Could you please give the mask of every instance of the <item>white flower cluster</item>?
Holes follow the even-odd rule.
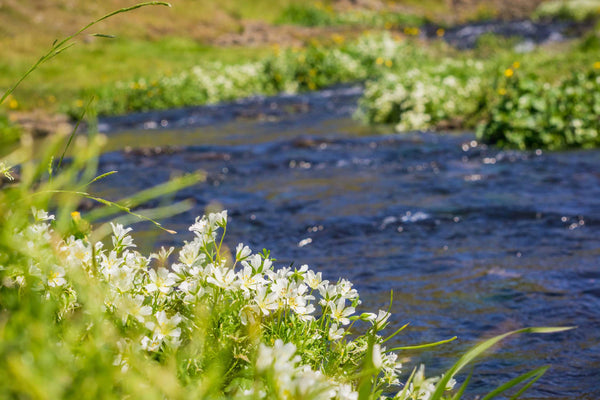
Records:
[[[385,74],[382,78],[367,83],[364,95],[360,102],[359,117],[375,123],[395,123],[397,131],[422,130],[434,127],[436,123],[471,114],[476,111],[481,94],[484,89],[482,73],[483,65],[469,60],[464,61],[448,59],[433,68],[420,67],[405,71]],[[464,70],[475,71],[472,75],[465,75]]]
[[[70,282],[70,274],[83,271],[90,279],[101,284],[106,315],[125,329],[132,328],[133,335],[118,341],[115,362],[125,372],[128,368],[128,352],[137,349],[154,355],[169,349],[175,350],[190,339],[197,328],[194,313],[199,305],[222,304],[228,305],[239,322],[238,326],[262,326],[270,335],[274,348],[260,344],[255,354],[249,350],[242,358],[253,364],[256,371],[272,383],[269,390],[275,390],[284,398],[321,398],[357,399],[357,394],[345,372],[340,375],[326,375],[321,360],[301,359],[296,346],[319,343],[334,351],[340,350],[340,362],[360,368],[360,361],[368,352],[367,339],[348,340],[349,326],[359,320],[370,323],[367,334],[375,340],[372,347],[373,363],[378,371],[377,385],[399,386],[400,365],[397,354],[385,350],[378,333],[388,326],[389,312],[355,314],[355,307],[361,303],[352,283],[344,279],[331,283],[306,265],[293,269],[289,267],[275,269],[268,254],[253,254],[248,246],[239,244],[230,256],[222,245],[227,216],[227,211],[197,218],[190,229],[195,239],[185,243],[176,254],[174,248],[164,249],[147,257],[138,252],[130,234],[131,229],[112,223],[111,248],[107,248],[100,242],[93,244],[86,239],[70,237],[65,240],[58,239],[50,224],[54,217],[43,211],[33,210],[36,222],[15,235],[37,256],[30,260],[29,271],[2,282],[5,286],[30,285],[48,298],[57,293],[67,294],[63,315],[79,307],[77,294]],[[284,344],[276,332],[288,332],[291,325],[303,338],[294,344],[294,334],[286,336],[293,342]],[[246,395],[259,396],[259,392],[247,391]]]

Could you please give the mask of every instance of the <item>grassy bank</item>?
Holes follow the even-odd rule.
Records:
[[[91,97],[96,99],[94,106],[101,116],[220,102],[251,95],[314,90],[342,82],[365,81],[367,89],[361,102],[358,116],[368,123],[394,124],[399,131],[437,128],[478,129],[482,139],[509,147],[530,148],[594,147],[598,145],[596,98],[574,114],[560,103],[561,93],[578,85],[593,88],[600,45],[598,29],[581,40],[541,47],[527,53],[515,52],[516,39],[505,40],[491,35],[483,36],[474,50],[461,53],[443,43],[444,28],[436,30],[440,39],[426,42],[420,40],[420,25],[432,19],[416,6],[391,2],[386,9],[343,8],[336,2],[315,3],[281,2],[272,7],[262,0],[255,8],[230,0],[217,5],[211,2],[177,2],[166,18],[160,19],[145,10],[126,24],[119,24],[119,16],[95,27],[116,33],[114,38],[85,36],[69,51],[70,64],[47,62],[9,98],[0,113],[21,110],[42,109],[78,116]],[[223,33],[242,32],[248,19],[257,17],[276,24],[260,27],[276,37],[281,23],[322,27],[302,35],[300,44],[274,45],[267,40],[255,42],[256,46],[219,47],[211,40]],[[21,33],[2,37],[3,43],[10,44],[0,67],[0,87],[9,85],[32,60],[30,54],[43,39]],[[64,17],[73,13],[65,4],[54,10],[33,2],[31,6],[41,8],[45,19]],[[546,85],[553,88],[553,97],[531,106],[519,100],[524,93],[546,95]],[[98,9],[89,3],[70,18],[75,22]],[[48,23],[48,34],[59,34],[67,28],[62,24]],[[25,17],[22,11],[6,28],[17,30]],[[6,128],[5,142],[15,136],[15,127]],[[566,82],[573,73],[583,73],[587,78]],[[15,13],[18,7],[9,5],[7,15]],[[4,116],[2,126],[11,126]]]
[[[226,210],[198,217],[190,227],[190,239],[178,248],[162,249],[150,254],[140,254],[130,234],[131,229],[109,218],[120,213],[129,222],[142,219],[172,233],[153,219],[189,210],[187,202],[163,205],[158,209],[144,209],[144,203],[198,182],[202,177],[191,173],[115,203],[88,194],[90,184],[113,173],[95,176],[103,139],[92,130],[71,142],[72,137],[48,136],[41,145],[27,136],[13,149],[0,148],[0,364],[4,379],[0,380],[0,396],[11,398],[52,399],[90,398],[169,399],[210,398],[363,400],[381,398],[404,400],[461,399],[469,383],[470,374],[454,390],[459,373],[485,351],[510,335],[521,333],[554,333],[568,328],[524,328],[485,340],[466,352],[443,376],[426,378],[424,366],[404,366],[400,363],[403,352],[447,344],[456,337],[420,345],[400,343],[399,335],[408,325],[394,331],[390,329],[392,298],[387,308],[373,313],[361,310],[359,292],[344,278],[330,282],[304,264],[298,268],[278,266],[267,250],[258,253],[243,244],[229,248],[224,239],[228,218]],[[547,371],[546,365],[514,378],[486,395],[487,400],[509,392],[518,397]],[[83,198],[99,203],[100,207],[81,215],[77,206]],[[69,38],[56,44],[41,63],[69,46]],[[63,164],[62,154],[72,145],[72,157]],[[373,63],[380,68],[392,68],[385,61]],[[15,101],[3,95],[1,102]],[[333,69],[320,71],[327,76]],[[292,52],[288,57],[302,56]]]

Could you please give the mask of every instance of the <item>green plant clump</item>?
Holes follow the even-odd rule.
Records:
[[[342,26],[376,28],[395,29],[409,27],[413,28],[422,26],[429,21],[426,18],[418,15],[400,13],[387,10],[376,11],[363,9],[359,9],[341,12],[337,12],[331,7],[318,3],[313,5],[309,4],[292,4],[285,8],[282,13],[277,22],[281,24],[290,24],[313,27],[316,26]]]
[[[596,62],[586,70],[574,72],[568,77],[554,84],[546,83],[533,74],[519,74],[510,69],[506,70],[504,80],[499,90],[499,100],[491,107],[487,121],[478,127],[478,136],[487,142],[520,149],[545,148],[553,150],[565,148],[590,148],[600,146],[600,63]]]
[[[542,2],[536,9],[533,14],[533,18],[538,19],[548,18],[555,19],[562,19],[572,21],[582,21],[590,19],[597,19],[600,15],[600,0],[554,0]]]
[[[243,243],[230,252],[224,240],[228,213],[224,211],[197,218],[190,228],[192,239],[178,248],[163,249],[146,256],[137,251],[130,229],[117,222],[104,223],[94,230],[89,223],[118,211],[156,223],[150,215],[169,215],[187,209],[185,205],[169,205],[153,210],[133,210],[145,201],[198,182],[198,175],[185,176],[116,203],[93,196],[85,191],[89,185],[116,172],[94,176],[103,137],[91,132],[87,137],[49,138],[39,147],[27,136],[16,149],[1,149],[0,174],[4,177],[0,189],[0,371],[0,397],[13,398],[52,399],[90,398],[169,399],[210,398],[285,399],[461,399],[469,378],[453,393],[454,377],[475,358],[504,338],[515,333],[555,333],[568,328],[526,328],[494,337],[470,349],[444,376],[425,378],[423,366],[414,367],[408,377],[402,376],[399,352],[440,345],[456,338],[423,345],[387,347],[407,325],[386,334],[392,309],[357,313],[361,301],[353,284],[343,278],[331,283],[307,266],[277,268],[269,252],[255,253]],[[546,365],[522,375],[491,391],[486,400],[512,389],[517,397],[546,372]],[[76,210],[81,197],[93,200],[106,207],[88,212],[84,219]],[[64,50],[73,35],[53,46],[22,78],[34,71],[40,63]],[[152,2],[117,11],[96,21],[144,6],[166,3]],[[74,147],[70,161],[62,163],[71,142]],[[2,102],[17,87],[19,82],[2,97]]]
[[[21,128],[17,125],[11,122],[7,115],[3,114],[0,110],[0,147],[9,145],[17,141],[21,134]]]

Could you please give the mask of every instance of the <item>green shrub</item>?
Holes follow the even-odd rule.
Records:
[[[597,62],[584,71],[578,71],[554,84],[544,82],[532,74],[519,74],[508,68],[504,74],[504,79],[499,88],[499,100],[491,107],[488,120],[479,127],[478,136],[485,141],[503,146],[523,149],[534,148],[558,149],[565,148],[585,148],[600,146],[600,63]]]
[[[378,11],[359,9],[341,12],[336,12],[329,6],[325,6],[321,4],[312,5],[308,4],[294,4],[285,8],[277,22],[281,24],[290,24],[313,27],[316,26],[349,26],[392,29],[393,28],[419,27],[428,22],[427,18],[418,15],[399,13],[385,10]]]
[[[311,27],[318,26],[330,26],[336,24],[336,19],[335,14],[331,8],[327,8],[324,6],[320,6],[305,4],[291,4],[283,10],[281,15],[276,22],[282,24],[292,24]]]
[[[543,2],[539,5],[532,15],[534,19],[538,19],[547,18],[580,21],[597,18],[600,16],[600,0],[553,0]]]
[[[7,115],[3,114],[0,110],[0,147],[7,146],[11,144],[16,142],[19,138],[21,134],[21,128],[10,121]]]
[[[129,229],[117,222],[102,223],[94,229],[88,222],[111,216],[115,210],[159,224],[147,216],[173,213],[187,209],[173,205],[157,210],[134,210],[145,201],[197,182],[198,176],[183,177],[116,203],[92,195],[84,191],[92,183],[115,172],[94,176],[103,137],[92,132],[75,140],[71,160],[63,165],[63,158],[73,138],[50,137],[40,145],[27,138],[15,149],[0,148],[0,173],[11,182],[0,187],[0,371],[0,397],[13,398],[50,399],[165,399],[213,398],[288,399],[460,399],[469,379],[452,395],[455,382],[454,377],[475,358],[507,336],[517,333],[544,333],[561,331],[566,328],[527,328],[493,337],[469,350],[441,377],[425,378],[423,365],[415,368],[401,387],[399,352],[451,342],[453,338],[436,343],[387,349],[384,345],[406,327],[381,335],[389,325],[390,310],[357,314],[360,298],[350,281],[343,279],[331,283],[306,266],[276,268],[269,252],[255,253],[241,243],[231,252],[224,243],[227,215],[225,211],[197,218],[190,229],[192,238],[177,250],[172,248],[145,255],[137,251]],[[542,376],[548,367],[541,367],[511,380],[486,396],[490,398],[521,385],[516,397]],[[106,207],[90,211],[83,219],[76,209],[81,197],[93,200]],[[14,183],[12,169],[18,169],[21,179]],[[47,53],[53,56],[69,38]],[[145,3],[119,12],[157,3]],[[44,61],[43,57],[24,77]]]

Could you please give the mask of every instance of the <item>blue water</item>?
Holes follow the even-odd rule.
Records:
[[[242,240],[257,251],[268,247],[281,265],[307,263],[331,279],[343,276],[354,282],[362,296],[365,311],[384,306],[394,290],[394,327],[410,322],[410,326],[394,345],[435,341],[458,335],[459,340],[428,352],[402,354],[414,362],[426,362],[431,374],[441,373],[478,340],[526,326],[578,326],[575,330],[558,334],[518,336],[503,343],[476,366],[470,392],[472,397],[540,364],[552,367],[523,397],[531,399],[600,399],[600,151],[534,152],[504,151],[477,143],[472,134],[409,133],[396,135],[391,127],[370,128],[350,118],[360,89],[349,87],[309,95],[251,99],[233,104],[137,115],[101,120],[101,127],[108,131],[108,147],[100,162],[101,171],[120,170],[95,188],[112,199],[167,180],[170,176],[200,170],[208,174],[205,182],[179,192],[173,200],[192,199],[193,210],[165,221],[165,225],[182,233],[171,237],[142,224],[138,241],[147,248],[160,244],[178,244],[189,237],[186,227],[209,206],[229,209],[228,243],[233,246]]]

